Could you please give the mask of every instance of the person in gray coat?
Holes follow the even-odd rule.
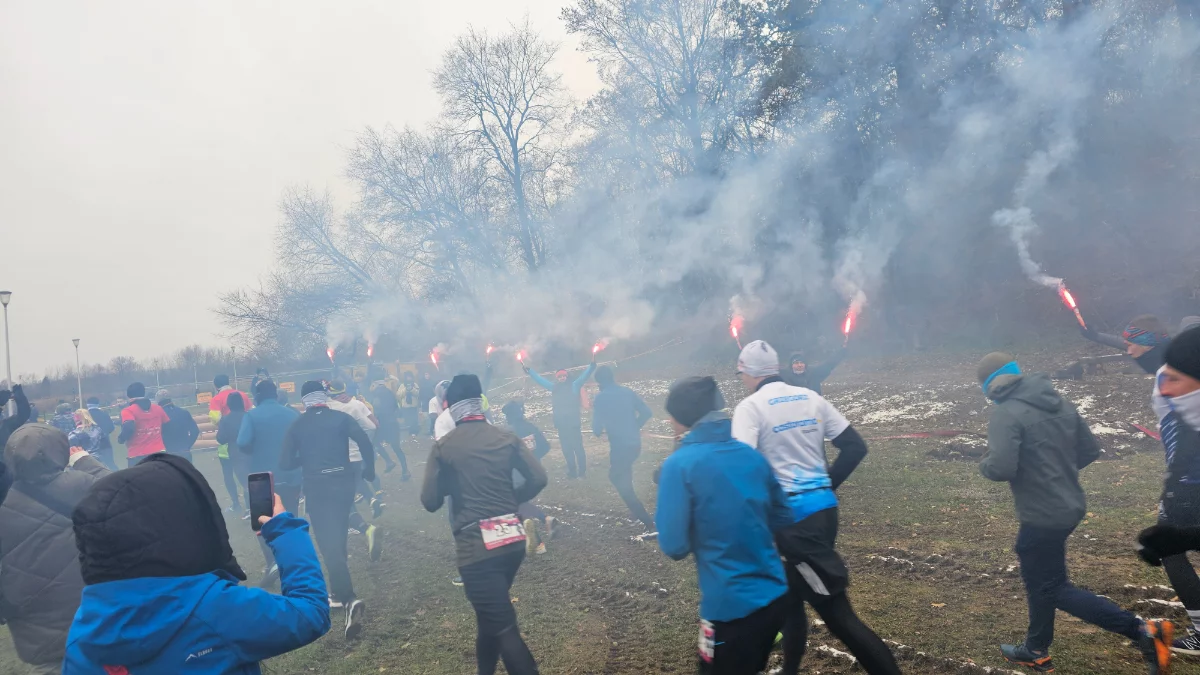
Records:
[[[1020,525],[1015,544],[1029,609],[1029,624],[1024,643],[1000,646],[1005,660],[1044,673],[1055,669],[1048,651],[1053,639],[1056,609],[1133,641],[1140,650],[1151,675],[1168,672],[1174,626],[1168,620],[1143,620],[1107,599],[1071,585],[1066,568],[1066,541],[1086,514],[1086,499],[1077,474],[1101,455],[1101,448],[1087,423],[1072,404],[1061,397],[1046,374],[1023,374],[1013,355],[996,352],[983,357],[976,372],[984,393],[995,405],[988,423],[988,451],[980,465],[981,474],[991,480],[1010,484]]]
[[[34,673],[61,673],[68,632],[80,603],[83,584],[73,527],[72,511],[98,478],[111,472],[82,448],[70,448],[66,434],[51,426],[43,424],[27,424],[15,430],[4,448],[5,462],[13,474],[14,483],[0,510],[0,619],[7,622],[16,651],[21,660],[32,665]]]

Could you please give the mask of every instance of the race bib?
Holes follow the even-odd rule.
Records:
[[[706,663],[710,663],[714,660],[715,638],[715,630],[713,624],[709,621],[701,619],[700,623],[699,640],[698,650],[701,660]]]
[[[535,435],[530,435],[522,438],[522,439],[527,448],[532,451],[535,450]]]
[[[519,518],[514,514],[509,514],[479,521],[484,544],[487,550],[491,550],[514,543],[525,541],[526,535]]]

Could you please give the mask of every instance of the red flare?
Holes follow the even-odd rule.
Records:
[[[730,331],[732,336],[740,349],[743,347],[740,341],[739,333],[743,320],[740,316],[735,315],[731,318],[730,327]]]
[[[331,363],[335,361],[335,349],[331,346],[327,348],[326,353]]]
[[[372,358],[374,351],[374,343],[368,343],[366,353],[368,358]]]
[[[1065,306],[1073,312],[1078,322],[1082,328],[1086,329],[1087,327],[1076,302],[1073,296],[1065,284],[1059,284],[1059,294]]]
[[[495,350],[494,349],[493,345],[489,344],[486,349],[486,355],[490,357],[491,353]]]
[[[435,367],[440,373],[440,367],[438,363],[438,354],[436,350],[432,350],[430,354],[431,361]]]
[[[525,355],[524,351],[519,351],[516,355],[517,360],[522,363],[525,357]]]

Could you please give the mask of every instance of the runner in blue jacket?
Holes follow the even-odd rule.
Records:
[[[282,596],[237,584],[245,578],[230,549],[224,518],[204,477],[185,460],[159,452],[126,471],[115,472],[97,482],[75,510],[73,519],[85,588],[68,640],[62,675],[172,675],[180,673],[204,673],[208,675],[260,675],[259,662],[299,648],[323,636],[331,626],[328,593],[306,522],[285,511],[277,495],[273,518],[262,517],[262,535],[273,549],[281,571]]]
[[[567,370],[557,370],[554,383],[522,363],[522,368],[534,381],[552,394],[552,410],[553,420],[567,464],[569,479],[586,477],[587,466],[582,434],[582,415],[581,396],[582,388],[596,370],[595,356],[593,353],[593,361],[576,380],[571,381]]]

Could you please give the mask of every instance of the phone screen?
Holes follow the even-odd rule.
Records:
[[[271,472],[252,473],[248,477],[248,498],[251,515],[250,521],[254,531],[259,531],[262,525],[259,521],[260,516],[273,517],[274,509],[274,500],[273,477]]]

